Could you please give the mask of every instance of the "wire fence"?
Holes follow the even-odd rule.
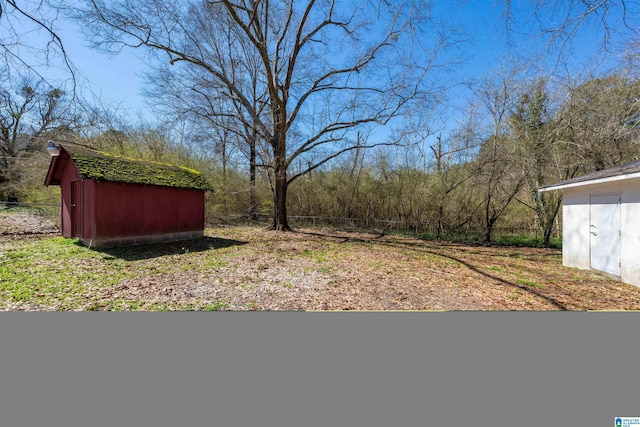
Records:
[[[389,232],[405,232],[431,238],[437,237],[446,239],[471,241],[483,239],[486,232],[485,228],[468,226],[451,229],[437,230],[435,225],[431,223],[410,223],[406,221],[368,218],[333,217],[306,215],[288,215],[289,223],[295,227],[331,227],[340,229],[370,231],[382,234]],[[240,214],[209,217],[209,223],[226,224],[243,224],[255,222],[268,224],[272,219],[272,214],[256,213],[252,219],[247,215]],[[529,236],[534,239],[542,240],[543,236],[539,227],[530,226],[526,227],[496,227],[491,230],[494,237],[507,236]],[[0,201],[0,206],[4,205],[6,209],[21,207],[33,208],[51,213],[60,207],[59,203],[31,202]],[[557,226],[553,231],[551,237],[555,239],[561,238],[562,234],[561,226]]]
[[[58,207],[61,205],[58,203],[48,203],[26,202],[4,201],[1,201],[0,203],[4,205],[4,206],[8,208],[15,207],[21,207],[19,206],[28,207]]]
[[[392,232],[405,232],[433,237],[438,235],[435,224],[413,223],[398,220],[334,217],[330,217],[303,215],[288,215],[289,223],[293,226],[303,227],[308,226],[313,227],[328,226],[339,228],[374,231],[379,233]],[[458,228],[441,230],[440,237],[464,240],[481,240],[487,230],[481,227],[463,226]],[[543,235],[539,227],[531,226],[523,226],[519,227],[492,227],[492,236],[522,235],[529,236],[535,239],[542,239]],[[257,222],[268,223],[272,220],[271,214],[260,213],[256,215]],[[551,237],[556,239],[561,237],[562,233],[560,226],[553,230]],[[237,222],[248,222],[249,218],[245,216],[237,216]]]
[[[373,229],[378,228],[384,230],[399,230],[405,227],[402,221],[374,219],[350,218],[330,217],[312,216],[288,215],[289,221],[299,225],[309,225],[314,226],[329,225],[337,227],[345,227],[367,229]],[[257,218],[259,222],[268,222],[272,219],[270,214],[257,214]]]

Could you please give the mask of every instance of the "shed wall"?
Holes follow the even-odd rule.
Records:
[[[640,231],[640,178],[621,181],[590,185],[565,189],[563,197],[563,265],[570,267],[585,269],[590,269],[590,196],[600,194],[611,194],[620,193],[622,202],[620,211],[621,231],[621,242],[620,277],[623,282],[640,286]]]
[[[201,236],[204,228],[204,190],[183,189],[135,184],[128,184],[104,181],[94,181],[94,223],[90,235],[85,236],[85,239],[91,239],[96,245],[116,239],[125,240],[129,243],[139,243],[134,238],[139,238],[140,243],[144,241],[143,236],[166,235],[167,239],[184,237],[194,237],[198,232]]]
[[[83,238],[94,235],[96,226],[95,209],[95,181],[86,179],[83,182]]]
[[[621,265],[621,278],[624,282],[640,286],[640,179],[625,181],[622,202],[621,224],[622,234],[621,250],[622,254]]]

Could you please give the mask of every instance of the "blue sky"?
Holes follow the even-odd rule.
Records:
[[[461,45],[459,51],[465,59],[464,63],[455,67],[445,76],[457,80],[477,78],[488,74],[499,67],[502,60],[528,56],[545,51],[546,41],[533,26],[524,25],[533,22],[529,2],[511,1],[514,24],[509,34],[512,45],[507,45],[505,32],[504,1],[461,0],[452,2],[439,2],[434,9],[435,15],[461,32],[459,36],[468,41]],[[70,58],[81,74],[79,85],[86,98],[96,96],[106,105],[119,105],[119,110],[134,115],[141,114],[149,119],[152,118],[141,94],[145,64],[141,58],[145,52],[125,48],[120,54],[110,56],[96,52],[90,48],[75,24],[67,21],[58,21],[58,31]],[[592,61],[592,57],[600,48],[600,33],[597,27],[584,25],[572,44],[575,51],[570,63],[577,69]],[[51,79],[65,77],[53,68],[44,72]],[[551,67],[558,56],[547,56],[547,67]]]
[[[87,96],[94,94],[101,99],[107,105],[118,105],[121,110],[132,114],[145,113],[148,109],[143,98],[140,93],[143,84],[142,75],[145,69],[144,63],[138,56],[143,52],[137,52],[131,49],[125,49],[117,55],[112,56],[97,52],[89,47],[89,43],[85,40],[75,24],[67,22],[60,32],[65,48],[73,63],[80,73],[79,85],[81,90]]]
[[[91,49],[75,23],[66,21],[60,28],[59,32],[70,58],[84,77],[82,84],[84,90],[92,92],[99,96],[107,103],[115,103],[130,111],[146,110],[145,101],[140,94],[143,83],[142,75],[145,70],[142,51],[127,48],[117,55],[107,55]],[[463,48],[472,51],[464,67],[466,75],[482,75],[501,53],[495,49],[501,41],[497,28],[490,28],[498,24],[499,10],[468,2],[465,7],[453,11],[452,18],[464,23],[469,33],[476,40]],[[445,5],[443,10],[437,10],[437,13],[450,13]]]

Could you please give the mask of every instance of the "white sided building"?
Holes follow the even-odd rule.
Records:
[[[563,240],[562,249],[564,266],[582,269],[593,269],[629,284],[640,286],[640,161],[610,168],[541,188],[539,191],[563,190]]]

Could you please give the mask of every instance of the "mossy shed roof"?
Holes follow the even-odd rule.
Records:
[[[158,162],[139,160],[77,146],[61,146],[61,150],[66,151],[73,161],[79,174],[82,178],[107,181],[141,184],[201,190],[212,190],[211,186],[198,171],[184,167]]]

